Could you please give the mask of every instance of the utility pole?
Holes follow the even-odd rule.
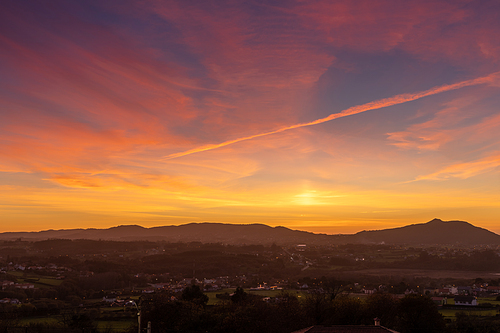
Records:
[[[141,333],[141,314],[139,308],[138,310],[138,314],[137,312],[138,320],[138,333]]]
[[[133,303],[136,307],[137,311],[138,325],[138,333],[141,333],[141,312],[136,302],[134,301]]]

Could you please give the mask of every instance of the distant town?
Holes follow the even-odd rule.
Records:
[[[154,332],[211,331],[229,331],[226,315],[235,311],[256,307],[262,311],[280,312],[285,303],[301,314],[287,321],[288,325],[261,327],[261,331],[291,332],[312,325],[371,325],[374,317],[381,318],[381,326],[406,332],[399,312],[404,301],[415,299],[434,310],[440,323],[450,332],[461,332],[459,322],[465,320],[475,327],[498,326],[497,316],[500,308],[500,248],[496,245],[407,246],[382,244],[283,245],[231,245],[222,243],[125,241],[51,239],[35,241],[18,239],[0,242],[0,279],[2,287],[0,298],[3,316],[1,326],[19,329],[55,329],[92,330],[96,332],[135,332],[139,329],[138,312],[142,320],[141,329],[146,330],[150,321]],[[334,309],[339,316],[339,305],[358,312],[357,319],[349,319],[352,314],[345,313],[341,319],[325,315]],[[371,308],[380,298],[384,303],[393,302],[394,309],[373,315],[378,309]],[[221,317],[216,322],[197,317],[203,314],[213,316],[215,310]],[[176,318],[157,314],[166,310],[184,313]]]

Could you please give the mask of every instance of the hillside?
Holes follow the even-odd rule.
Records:
[[[342,236],[333,236],[289,229],[284,227],[272,227],[262,224],[253,224],[247,225],[215,223],[192,223],[178,226],[166,226],[147,228],[135,225],[118,226],[107,229],[84,229],[62,230],[52,230],[37,232],[20,232],[0,233],[0,240],[7,240],[20,239],[27,240],[38,240],[56,238],[72,239],[115,240],[125,241],[140,240],[179,242],[190,242],[197,241],[205,243],[252,244],[292,244],[305,242],[309,244],[327,244],[333,239],[342,238]]]
[[[118,226],[106,229],[83,229],[51,230],[36,232],[18,232],[0,233],[0,240],[11,240],[20,238],[26,240],[37,240],[58,238],[65,239],[95,239],[128,241],[141,240],[177,242],[188,242],[197,241],[205,243],[246,244],[270,244],[274,243],[282,245],[303,243],[311,245],[319,245],[357,243],[374,243],[418,245],[432,244],[439,245],[457,245],[500,244],[500,236],[492,232],[463,221],[444,221],[435,219],[426,223],[410,225],[398,228],[369,231],[362,231],[352,235],[332,235],[318,234],[281,227],[272,227],[262,224],[251,224],[247,225],[215,223],[193,223],[177,226],[164,226],[148,228],[135,225]]]
[[[492,232],[463,221],[443,221],[439,219],[434,219],[426,223],[410,225],[398,228],[372,231],[363,231],[355,234],[353,238],[354,242],[359,243],[373,243],[400,244],[460,244],[464,245],[487,244],[500,244],[500,236]]]

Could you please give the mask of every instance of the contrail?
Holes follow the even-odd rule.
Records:
[[[298,128],[319,124],[340,118],[390,106],[401,104],[444,92],[459,89],[465,87],[494,82],[497,79],[500,72],[496,72],[487,76],[443,86],[431,88],[432,89],[410,94],[402,94],[391,97],[370,102],[362,105],[354,106],[337,113],[330,114],[329,116],[309,122],[292,125],[280,128],[276,130],[270,131],[226,141],[221,143],[201,146],[182,152],[167,155],[164,159],[172,159],[196,153],[215,149],[243,141],[249,140],[282,132]]]

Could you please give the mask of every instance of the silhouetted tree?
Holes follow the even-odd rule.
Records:
[[[402,333],[421,333],[444,332],[446,327],[445,322],[442,316],[438,311],[437,305],[429,298],[430,297],[411,294],[400,300],[398,308],[398,315],[396,329]]]
[[[391,294],[381,293],[376,293],[367,297],[366,302],[366,307],[367,321],[371,322],[375,318],[379,318],[382,326],[385,326],[391,328],[396,324],[396,320],[398,308],[398,302]]]
[[[231,301],[235,303],[239,303],[244,301],[249,297],[247,297],[248,295],[241,287],[237,287],[234,293],[231,297]]]
[[[192,284],[192,285],[185,288],[182,293],[181,299],[187,301],[192,302],[196,304],[202,305],[206,305],[209,299],[207,295],[206,295],[201,291],[200,287],[194,284]]]

